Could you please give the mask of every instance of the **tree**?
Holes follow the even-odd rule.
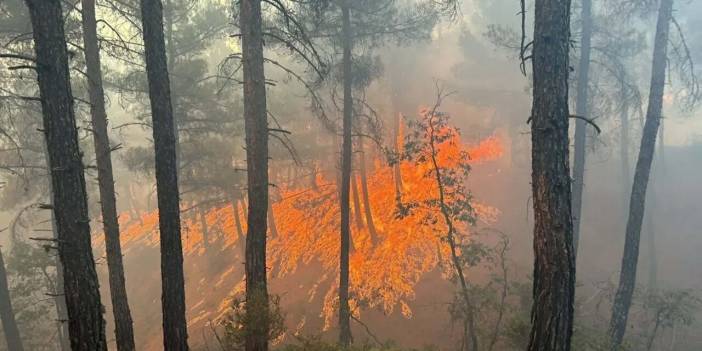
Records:
[[[570,43],[570,1],[537,0],[535,4],[534,36],[532,56],[533,72],[533,100],[531,120],[532,160],[532,183],[534,218],[534,279],[531,334],[528,349],[532,351],[555,350],[569,350],[573,324],[575,271],[573,244],[573,227],[571,215],[571,189],[570,185],[568,124],[569,120],[568,99],[569,49]]]
[[[437,111],[447,94],[438,89],[436,102],[432,109],[423,111],[419,120],[411,122],[410,126],[412,130],[407,137],[404,157],[412,161],[418,168],[429,167],[425,177],[433,178],[435,184],[437,196],[421,204],[415,203],[402,204],[410,210],[414,207],[432,207],[440,214],[422,221],[428,223],[444,222],[446,232],[442,237],[450,247],[452,267],[458,283],[461,302],[459,310],[464,320],[464,339],[462,344],[470,345],[469,350],[479,350],[478,333],[476,326],[476,309],[464,271],[464,266],[471,265],[466,260],[474,243],[463,244],[459,231],[475,224],[477,220],[477,215],[471,204],[472,195],[464,185],[471,167],[467,162],[470,158],[468,151],[460,150],[458,158],[459,162],[454,169],[440,166],[438,159],[442,149],[461,139],[457,129],[449,125],[447,114]],[[471,257],[479,262],[481,258]]]
[[[246,260],[246,314],[268,315],[268,301],[266,259],[266,240],[269,191],[268,170],[268,130],[264,68],[261,0],[241,0],[239,8],[239,25],[241,33],[244,104],[244,112],[246,147],[248,207],[247,213]],[[245,325],[245,351],[268,351],[268,325],[264,322],[257,325]]]
[[[341,183],[340,202],[341,224],[339,295],[339,343],[343,346],[348,346],[352,341],[350,322],[351,312],[349,304],[349,255],[351,238],[349,198],[352,156],[352,148],[351,131],[353,120],[353,111],[351,65],[351,52],[353,47],[350,8],[349,1],[342,1],[342,12],[343,54],[342,62],[343,70],[343,115],[341,165]]]
[[[613,306],[609,329],[611,347],[614,351],[621,345],[626,329],[626,325],[634,291],[639,251],[639,244],[645,206],[646,194],[661,116],[666,77],[667,57],[670,24],[672,19],[673,0],[661,0],[659,9],[654,46],[649,98],[639,154],[636,165],[629,207],[624,250],[618,288],[616,294]]]
[[[577,72],[576,103],[576,115],[584,119],[576,119],[575,133],[574,138],[574,157],[572,191],[573,242],[574,250],[574,254],[577,255],[580,233],[580,220],[582,212],[582,206],[585,166],[586,160],[586,119],[589,115],[589,100],[588,102],[591,42],[592,32],[592,0],[582,0],[581,19],[582,23],[580,43],[580,54]]]
[[[365,125],[355,119],[361,116],[367,117],[366,125],[378,124],[373,118],[375,114],[372,110],[364,100],[362,93],[379,73],[380,69],[378,60],[373,60],[369,52],[386,41],[395,40],[399,43],[404,41],[428,38],[432,29],[441,15],[453,10],[454,1],[422,1],[408,7],[391,0],[377,1],[352,1],[344,0],[337,2],[318,2],[324,4],[315,10],[323,14],[317,16],[314,36],[328,41],[328,45],[340,51],[342,56],[336,60],[336,75],[327,80],[342,86],[342,100],[341,153],[339,189],[340,209],[339,313],[339,343],[343,346],[348,346],[352,341],[350,321],[353,312],[349,306],[349,258],[351,247],[350,208],[353,147],[353,137],[356,130],[363,130]],[[363,192],[366,211],[365,215],[372,237],[376,228],[373,225],[367,190]],[[365,172],[362,168],[361,186],[364,191]],[[334,92],[331,99],[337,99]]]
[[[2,323],[3,331],[8,349],[15,351],[22,351],[24,350],[12,305],[8,283],[7,274],[2,253],[0,250],[0,319]]]
[[[44,131],[47,144],[53,191],[53,210],[56,222],[59,256],[63,265],[65,282],[64,286],[72,350],[106,350],[105,325],[102,313],[96,270],[92,252],[86,190],[82,157],[79,147],[68,68],[68,54],[64,32],[64,23],[60,0],[25,0],[29,9],[33,32],[37,77],[42,106]]]
[[[160,0],[141,0],[141,6],[145,60],[153,124],[152,128],[155,152],[155,168],[159,215],[161,260],[163,331],[164,350],[187,350],[187,324],[185,316],[185,300],[178,183],[178,167],[176,157],[176,141],[163,28],[163,8]]]
[[[90,101],[90,109],[97,168],[101,210],[105,242],[111,299],[115,324],[115,332],[117,348],[121,351],[135,350],[134,336],[131,313],[129,308],[126,290],[119,229],[111,155],[112,150],[110,144],[107,128],[108,124],[105,106],[96,23],[95,8],[95,0],[82,0],[82,22],[86,68]]]

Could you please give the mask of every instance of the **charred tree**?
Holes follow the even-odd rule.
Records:
[[[241,248],[245,242],[245,234],[243,230],[242,223],[239,211],[239,205],[240,201],[237,195],[232,195],[231,200],[230,200],[234,217],[236,230],[237,230],[237,234],[240,241]],[[242,252],[243,255],[243,249]]]
[[[276,222],[275,217],[272,206],[273,200],[269,198],[268,203],[268,225],[271,235],[272,238],[278,237],[278,231]]]
[[[537,0],[535,4],[535,19],[533,49],[533,101],[531,123],[532,147],[532,182],[534,217],[534,253],[535,257],[532,317],[532,325],[528,351],[569,351],[572,333],[574,304],[575,264],[573,248],[573,227],[571,215],[571,186],[569,167],[569,123],[568,90],[570,32],[570,1]]]
[[[107,129],[108,123],[105,106],[96,23],[95,8],[95,0],[82,0],[82,26],[84,38],[84,48],[86,64],[92,126],[97,168],[101,210],[104,232],[111,301],[114,315],[116,344],[118,350],[123,351],[135,350],[134,336],[132,319],[127,297],[121,247],[111,155],[111,148]]]
[[[590,61],[592,26],[592,0],[582,0],[582,7],[581,18],[582,24],[580,44],[580,54],[577,72],[576,101],[576,115],[585,118],[589,118],[589,100],[588,102]],[[574,157],[572,189],[573,242],[574,250],[574,254],[577,256],[580,234],[580,220],[582,213],[582,208],[586,155],[586,130],[587,126],[585,120],[578,118],[576,120],[574,140]]]
[[[36,62],[36,69],[43,116],[43,129],[47,145],[53,195],[53,210],[58,236],[57,240],[59,256],[63,266],[65,295],[71,346],[74,351],[83,350],[87,351],[106,350],[105,326],[99,292],[99,285],[91,245],[90,230],[82,153],[79,148],[78,139],[69,74],[68,55],[64,31],[64,21],[60,0],[26,0],[32,24]]]
[[[353,115],[352,80],[351,74],[352,70],[352,39],[349,1],[345,0],[341,2],[342,20],[342,30],[343,52],[342,64],[343,70],[343,122],[341,159],[340,220],[340,250],[339,283],[339,344],[343,347],[347,347],[352,343],[352,338],[350,322],[351,314],[349,302],[349,254],[351,241],[350,220],[350,186],[352,163],[352,137]]]
[[[355,222],[356,229],[360,231],[364,226],[363,222],[363,218],[361,214],[360,204],[360,200],[357,183],[356,176],[352,176],[350,185],[352,194],[353,207],[353,211]]]
[[[370,237],[372,243],[375,244],[378,236],[377,230],[374,224],[371,205],[369,198],[368,182],[367,177],[367,171],[364,145],[361,137],[358,145],[361,151],[359,155],[359,166],[361,185],[361,189],[363,198],[364,210],[366,221]]]
[[[8,280],[2,253],[0,250],[0,319],[2,323],[3,331],[7,344],[8,350],[17,351],[22,351],[24,350],[11,301]]]
[[[662,0],[659,7],[653,54],[652,71],[648,104],[643,132],[632,187],[623,256],[618,288],[615,296],[609,330],[611,347],[614,351],[621,345],[626,329],[627,321],[635,285],[639,251],[640,236],[645,208],[645,200],[661,117],[666,76],[667,57],[670,23],[672,19],[673,0]]]
[[[266,243],[269,194],[268,165],[268,130],[263,48],[263,36],[261,10],[261,0],[240,0],[239,24],[241,33],[244,103],[245,138],[246,143],[248,205],[245,261],[246,277],[246,313],[252,316],[267,316],[269,312],[267,284],[266,255]],[[268,351],[268,323],[261,323],[257,325],[245,325],[245,351]]]
[[[153,125],[153,136],[155,151],[155,166],[159,220],[161,260],[163,331],[164,350],[188,350],[187,339],[187,325],[185,315],[185,300],[178,181],[178,168],[176,156],[176,140],[163,28],[163,8],[160,0],[141,0],[141,8],[146,68]]]

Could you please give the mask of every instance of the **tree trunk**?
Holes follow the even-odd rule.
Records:
[[[360,208],[360,198],[358,193],[358,189],[356,177],[352,175],[351,178],[351,184],[350,184],[352,195],[354,214],[356,229],[360,231],[364,226]]]
[[[465,304],[464,337],[463,344],[467,345],[467,339],[470,339],[470,351],[478,351],[479,347],[478,340],[478,336],[475,323],[475,314],[476,310],[471,298],[468,283],[465,277],[460,251],[459,244],[456,240],[455,236],[456,232],[452,219],[449,206],[446,201],[445,194],[444,180],[441,174],[441,169],[438,164],[437,157],[437,137],[434,132],[436,130],[435,126],[430,124],[430,129],[431,133],[429,141],[431,150],[431,160],[433,168],[433,172],[439,193],[439,205],[442,215],[447,226],[447,230],[446,239],[450,247],[452,263],[460,285],[462,297]]]
[[[24,350],[18,327],[16,321],[14,311],[12,306],[6,269],[2,253],[0,250],[0,318],[2,322],[3,331],[7,344],[8,350],[15,351],[22,351]]]
[[[178,181],[178,170],[176,156],[176,141],[164,37],[162,5],[160,0],[141,0],[141,7],[145,56],[153,125],[153,136],[155,151],[155,165],[160,237],[162,293],[163,331],[164,350],[188,350],[187,339],[187,324],[185,314],[185,300]]]
[[[111,301],[114,315],[116,344],[119,351],[130,351],[135,349],[132,319],[127,297],[119,229],[111,156],[111,150],[107,128],[108,124],[105,107],[96,24],[95,7],[95,0],[82,0],[82,25],[84,37],[84,45],[90,103],[91,118],[98,176],[101,211],[105,236],[105,242]]]
[[[340,221],[340,248],[339,303],[339,344],[343,347],[350,346],[352,339],[350,320],[351,313],[349,303],[349,254],[351,241],[349,200],[352,158],[352,140],[353,110],[351,73],[352,69],[352,38],[350,16],[350,6],[348,0],[342,0],[341,5],[342,12],[343,50],[342,64],[343,68],[343,128],[341,162]]]
[[[629,215],[626,228],[626,236],[618,289],[614,301],[609,329],[612,350],[617,349],[621,344],[625,331],[635,285],[639,250],[640,235],[645,207],[645,201],[648,182],[656,144],[656,138],[661,118],[666,71],[667,49],[670,22],[672,17],[673,0],[662,0],[660,4],[654,46],[651,81],[648,105],[639,154],[635,170],[629,209]]]
[[[165,0],[163,4],[163,16],[164,24],[167,66],[171,71],[169,74],[169,79],[174,79],[173,71],[175,70],[175,60],[176,56],[175,45],[173,37],[174,31],[173,0]],[[179,112],[178,95],[176,91],[171,91],[171,102],[172,106],[174,123],[173,124],[174,130],[176,157],[179,173],[182,164],[180,138],[180,134],[179,133],[182,122]]]
[[[239,205],[240,201],[237,196],[232,196],[231,204],[232,206],[233,214],[238,237],[240,241],[240,247],[243,248],[245,244],[245,236],[242,225],[239,210]],[[242,250],[242,254],[245,252]]]
[[[574,254],[577,256],[580,234],[580,220],[582,212],[582,205],[586,156],[586,131],[587,125],[585,121],[581,119],[576,119],[575,133],[574,138],[574,165],[573,172],[572,195],[573,238]],[[591,11],[592,5],[591,0],[582,0],[582,30],[580,44],[581,44],[576,91],[576,115],[585,118],[589,118],[589,103],[588,98],[592,24],[592,18]]]
[[[575,271],[575,261],[573,247],[573,227],[571,215],[571,193],[569,165],[569,135],[568,82],[570,34],[570,1],[537,0],[535,4],[535,20],[533,50],[533,101],[531,126],[532,140],[532,181],[534,216],[534,254],[535,258],[532,318],[532,325],[528,351],[569,351],[573,324]]]
[[[248,200],[246,248],[246,286],[247,314],[258,315],[268,315],[268,302],[266,258],[267,213],[269,197],[268,164],[268,134],[265,79],[264,70],[262,20],[261,15],[261,0],[241,0],[239,17],[241,34],[243,75],[244,85],[244,110],[247,168],[247,182]],[[265,322],[263,325],[245,325],[245,351],[268,351],[268,326]]]
[[[66,300],[71,346],[74,351],[84,350],[89,351],[106,350],[105,326],[99,292],[99,285],[92,251],[82,153],[79,148],[78,139],[69,74],[68,53],[65,40],[62,9],[60,0],[26,0],[32,24],[36,56],[36,69],[43,114],[43,126],[46,139],[52,181],[54,212],[58,234],[58,246],[59,256],[63,264],[65,281],[64,290]]]
[[[273,212],[272,201],[269,197],[268,204],[268,226],[270,230],[271,236],[273,238],[278,237],[278,232],[275,217]]]
[[[367,177],[367,172],[365,154],[365,150],[363,142],[362,143],[362,136],[359,140],[359,149],[360,147],[359,161],[361,185],[364,207],[365,216],[371,241],[371,243],[375,244],[378,236],[377,230],[374,224],[373,219],[372,210],[369,198],[368,182]]]

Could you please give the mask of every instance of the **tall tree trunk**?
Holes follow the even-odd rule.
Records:
[[[609,329],[612,350],[617,349],[621,344],[626,330],[627,320],[635,285],[639,250],[640,235],[645,207],[645,201],[647,189],[656,143],[656,139],[661,118],[666,71],[667,49],[670,23],[672,16],[673,0],[662,0],[659,9],[654,47],[650,90],[648,105],[641,143],[632,186],[624,249],[618,289],[614,301]]]
[[[141,7],[145,56],[153,125],[153,136],[155,151],[155,164],[160,237],[162,293],[163,333],[164,349],[169,351],[187,350],[187,324],[185,314],[185,300],[179,200],[178,171],[176,155],[176,142],[164,37],[162,5],[160,0],[141,0]]]
[[[342,12],[343,50],[342,64],[343,68],[343,128],[341,162],[340,221],[341,226],[340,231],[339,301],[339,343],[343,348],[351,344],[352,340],[350,321],[351,313],[349,303],[349,255],[351,239],[349,198],[352,162],[352,141],[353,109],[351,76],[352,72],[352,33],[350,17],[350,6],[348,0],[342,0],[341,5]]]
[[[7,344],[8,350],[15,351],[22,351],[24,350],[18,327],[16,321],[14,311],[12,306],[6,269],[2,253],[0,250],[0,319],[2,323],[3,331]]]
[[[363,196],[364,209],[366,221],[371,241],[374,245],[376,243],[378,235],[377,230],[374,224],[373,219],[371,204],[369,199],[369,195],[367,175],[367,171],[365,155],[365,150],[363,142],[362,143],[362,136],[359,140],[359,149],[360,147],[359,161],[362,196]]]
[[[31,18],[36,56],[36,69],[43,114],[43,126],[47,145],[53,193],[53,209],[57,227],[59,256],[64,268],[64,290],[67,308],[69,328],[72,349],[89,351],[106,350],[105,326],[99,292],[99,285],[92,251],[82,153],[79,148],[78,139],[69,74],[68,53],[65,40],[62,9],[60,0],[26,0]]]
[[[528,351],[569,351],[573,324],[575,272],[575,257],[573,247],[573,227],[571,213],[571,190],[569,166],[569,125],[568,86],[570,31],[570,1],[537,0],[535,4],[535,20],[533,50],[533,101],[531,126],[532,140],[532,181],[534,216],[534,279],[532,317],[532,325]]]
[[[574,254],[577,256],[580,234],[580,220],[582,212],[582,205],[586,156],[586,130],[587,126],[585,121],[581,119],[576,119],[575,133],[574,138],[574,161],[572,191],[573,240]],[[591,11],[592,5],[591,0],[582,0],[582,12],[581,17],[582,23],[582,27],[580,44],[581,48],[580,53],[576,91],[576,115],[585,118],[589,118],[589,103],[588,98],[592,24],[592,18]]]
[[[173,0],[165,0],[163,8],[163,16],[164,24],[167,66],[171,71],[169,73],[169,80],[174,78],[173,72],[175,69],[175,59],[177,54],[175,50],[175,44],[173,36],[174,32],[174,9]],[[179,172],[181,171],[181,154],[180,135],[179,133],[182,121],[180,117],[177,92],[171,91],[171,100],[173,112],[176,159]]]
[[[111,156],[111,150],[107,128],[108,122],[105,108],[100,57],[96,27],[95,0],[82,0],[82,24],[84,39],[84,45],[90,103],[91,118],[98,176],[101,211],[105,236],[106,252],[111,301],[114,315],[116,344],[119,351],[128,351],[135,350],[134,336],[132,319],[127,297],[120,239]]]
[[[241,35],[244,89],[244,113],[246,141],[248,205],[247,218],[246,257],[246,285],[247,315],[268,315],[268,302],[266,258],[267,215],[269,196],[268,165],[268,135],[266,94],[264,68],[262,23],[261,12],[261,0],[240,0],[240,11],[239,15]],[[264,322],[263,325],[245,325],[245,351],[268,351],[268,325]]]

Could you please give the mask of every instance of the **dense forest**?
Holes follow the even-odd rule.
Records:
[[[702,184],[702,89],[702,2],[687,0],[0,0],[0,350],[335,351],[689,351],[702,349],[702,257]]]

